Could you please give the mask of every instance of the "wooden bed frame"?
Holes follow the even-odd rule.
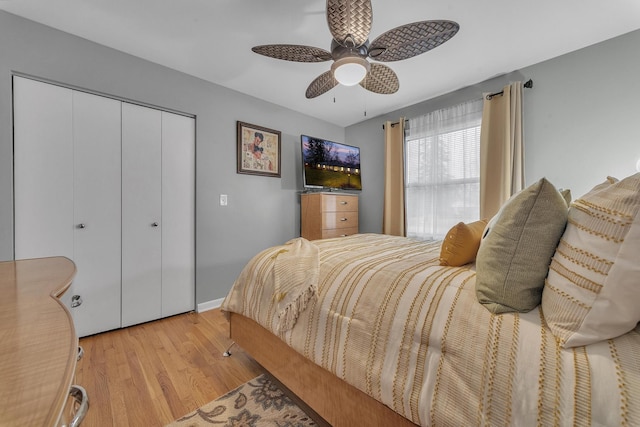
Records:
[[[235,313],[230,313],[230,338],[247,352],[272,375],[334,427],[344,426],[417,427],[414,423],[403,417],[386,406],[307,359],[291,348],[280,339],[251,319]]]

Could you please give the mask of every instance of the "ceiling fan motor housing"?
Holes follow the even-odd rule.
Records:
[[[369,40],[359,46],[353,47],[347,47],[340,44],[334,40],[332,40],[331,47],[331,55],[335,62],[336,61],[342,58],[349,57],[355,57],[368,58]]]

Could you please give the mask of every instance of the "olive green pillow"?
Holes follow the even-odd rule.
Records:
[[[516,312],[527,312],[539,305],[550,262],[566,225],[568,209],[565,199],[547,179],[543,178],[534,184],[526,188],[509,199],[489,225],[479,249],[476,260],[476,292],[479,302],[493,313]]]

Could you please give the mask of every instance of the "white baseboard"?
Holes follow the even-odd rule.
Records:
[[[200,313],[202,312],[219,308],[224,300],[224,298],[218,298],[220,299],[213,300],[198,304],[197,307],[197,312]]]

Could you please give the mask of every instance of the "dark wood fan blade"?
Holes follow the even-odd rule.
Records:
[[[402,60],[424,53],[444,43],[453,37],[459,31],[459,26],[456,22],[444,20],[434,20],[417,22],[394,28],[382,34],[371,43],[369,50],[369,57],[378,61],[387,62]]]
[[[370,0],[327,0],[327,20],[330,31],[334,39],[341,45],[347,47],[357,47],[365,43],[368,39],[372,23],[372,9]]]
[[[323,94],[328,91],[334,87],[338,84],[337,80],[333,77],[333,73],[329,70],[316,78],[308,87],[306,91],[306,98],[311,99]]]
[[[370,91],[380,94],[391,94],[397,92],[399,88],[399,81],[397,76],[393,70],[387,66],[382,64],[372,63],[370,71],[360,83],[361,86]]]
[[[275,44],[273,45],[264,45],[253,47],[252,51],[259,54],[277,59],[298,62],[307,62],[309,63],[326,61],[332,59],[330,52],[320,48],[301,45],[279,44]]]

